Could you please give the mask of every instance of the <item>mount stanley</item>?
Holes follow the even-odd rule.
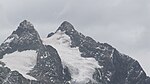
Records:
[[[7,37],[7,38],[0,46],[0,84],[150,84],[150,78],[146,74],[140,65],[137,60],[135,60],[130,57],[126,55],[121,53],[109,44],[105,43],[96,42],[95,40],[88,36],[86,36],[74,29],[74,28],[68,21],[64,21],[56,31],[48,34],[47,38],[42,38],[42,40],[32,24],[26,20],[25,20],[18,26],[17,30],[13,31],[11,35]]]

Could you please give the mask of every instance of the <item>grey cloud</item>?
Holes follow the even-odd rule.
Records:
[[[139,36],[139,40],[137,42],[136,46],[141,49],[150,50],[150,46],[149,45],[150,41],[149,37],[150,39],[150,27],[148,27],[144,30],[146,31],[142,31],[144,32],[140,35],[142,36]]]
[[[18,0],[10,1],[11,0],[6,0],[6,2],[4,0],[3,4],[5,2],[5,3],[4,7],[5,5],[7,12],[7,14],[6,14],[9,20],[9,21],[13,22],[17,22],[23,19],[23,18],[26,19],[32,20],[32,21],[41,23],[45,23],[51,21],[51,22],[56,21],[59,13],[63,8],[65,5],[66,0],[54,0],[56,1],[50,0],[24,0],[25,1],[21,0],[22,1]]]

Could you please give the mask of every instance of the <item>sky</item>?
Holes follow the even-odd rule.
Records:
[[[117,49],[122,53],[126,54],[135,59],[138,60],[141,65],[147,74],[148,75],[150,76],[150,63],[149,58],[150,60],[150,44],[149,46],[150,40],[150,23],[149,25],[150,19],[150,0],[0,0],[0,43],[2,43],[12,32],[12,31],[16,30],[19,23],[26,19],[27,20],[31,22],[35,27],[35,28],[39,33],[42,38],[45,38],[48,34],[49,33],[55,31],[60,25],[63,21],[67,21],[71,23],[75,28],[77,30],[85,35],[90,36],[96,40],[102,43],[108,43]]]

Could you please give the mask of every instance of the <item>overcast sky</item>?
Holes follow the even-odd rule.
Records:
[[[126,54],[135,59],[138,60],[148,75],[150,76],[150,44],[149,46],[150,40],[150,23],[149,25],[150,19],[150,0],[0,0],[0,43],[2,43],[12,32],[12,31],[16,30],[19,23],[26,19],[32,23],[35,27],[41,36],[42,38],[46,37],[48,33],[49,33],[56,30],[61,23],[66,20],[73,24],[76,29],[81,32],[85,35],[91,36],[91,37],[100,42],[105,42],[110,44],[121,52]]]

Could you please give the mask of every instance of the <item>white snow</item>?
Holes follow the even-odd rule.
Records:
[[[114,52],[115,50],[113,48],[111,55],[109,56],[113,59]]]
[[[62,61],[63,65],[68,67],[71,73],[72,78],[72,82],[75,82],[79,84],[84,84],[88,82],[90,80],[92,80],[94,83],[94,79],[92,78],[94,71],[95,73],[95,68],[101,68],[98,64],[98,62],[93,58],[87,58],[81,57],[81,54],[78,48],[79,47],[73,48],[71,48],[70,45],[71,41],[69,36],[64,33],[60,31],[58,31],[58,32],[49,38],[47,38],[43,39],[44,44],[46,45],[50,45],[54,47],[58,52],[58,54],[59,54]]]
[[[36,64],[37,55],[36,51],[32,50],[29,50],[20,52],[17,51],[13,53],[4,55],[3,59],[0,59],[0,61],[5,63],[7,65],[4,65],[12,70],[10,71],[15,71],[15,70],[22,74],[25,78],[33,80],[37,80],[35,78],[28,75],[26,74],[29,73],[30,69],[31,71],[32,69]]]
[[[9,38],[5,40],[4,43],[9,43],[15,38]]]

